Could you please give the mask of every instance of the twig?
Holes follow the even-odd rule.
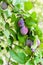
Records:
[[[4,21],[6,22],[6,20],[3,13],[1,14],[2,16]]]
[[[12,57],[9,57],[8,64],[9,65],[10,59]]]

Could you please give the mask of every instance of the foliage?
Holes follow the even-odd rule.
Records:
[[[30,13],[29,11],[33,8],[34,8],[34,7],[33,3],[29,0],[1,0],[0,2],[0,56],[3,57],[1,55],[5,55],[6,59],[8,62],[9,63],[11,63],[13,65],[17,65],[21,64],[24,65],[22,64],[27,65],[39,65],[37,64],[41,63],[41,65],[43,65],[43,37],[42,32],[38,25],[39,21],[38,17],[36,12],[34,11]],[[20,19],[21,21],[21,17],[24,21],[24,26],[26,26],[28,30],[28,33],[26,35],[22,35],[20,31],[21,29],[22,28],[18,26],[18,23]],[[32,45],[30,48],[27,44],[26,46],[26,40],[31,40],[32,41]],[[2,5],[3,2],[5,2],[7,6],[7,9],[5,6],[4,10],[1,5]],[[0,59],[0,65],[1,65],[4,63],[1,57]],[[40,43],[40,44],[38,47],[37,44],[38,44],[37,39],[39,39]],[[8,53],[10,57],[10,60],[9,58],[6,54]],[[27,42],[30,43],[31,45],[31,42]],[[23,31],[26,32],[26,31],[27,30]],[[6,52],[3,52],[4,51]]]

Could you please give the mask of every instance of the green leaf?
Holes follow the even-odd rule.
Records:
[[[16,17],[15,14],[12,14],[11,18],[11,22],[15,22],[16,21]]]
[[[15,12],[20,10],[21,6],[21,4],[16,4],[15,8]]]
[[[31,49],[27,46],[25,48],[26,55],[27,53],[29,56],[29,58],[27,57],[29,59],[32,53]]]
[[[9,19],[7,18],[11,17],[12,13],[11,13],[10,9],[8,9],[3,12],[6,18]]]
[[[24,10],[27,11],[31,10],[33,7],[32,3],[30,2],[24,2]]]
[[[8,4],[11,4],[12,2],[12,0],[7,0]]]
[[[0,36],[3,36],[4,35],[2,30],[1,32],[0,30]]]
[[[16,5],[19,10],[20,8],[20,4],[18,4]]]
[[[40,44],[40,49],[43,49],[43,43]]]
[[[3,32],[6,37],[7,37],[8,39],[10,34],[8,30],[4,30],[4,32]]]
[[[36,12],[32,12],[31,16],[34,20],[36,17]]]
[[[27,65],[34,65],[34,60],[32,59],[30,60],[28,60],[26,64]]]
[[[30,17],[25,19],[25,23],[28,28],[35,27],[36,26],[36,22]]]
[[[0,65],[4,64],[3,63],[3,61],[0,57]]]
[[[27,37],[28,36],[23,36],[20,34],[18,34],[18,39],[20,43],[24,43]]]
[[[18,16],[14,24],[14,27],[17,33],[18,33],[19,29],[20,31],[18,24],[18,22],[20,19]]]
[[[16,33],[15,32],[13,29],[9,29],[10,35],[11,33],[14,38],[15,38]]]
[[[8,38],[7,42],[8,40],[8,45],[11,45],[12,43],[10,38]]]
[[[2,0],[0,0],[1,3]]]
[[[9,51],[12,58],[18,62],[18,63],[23,64],[26,62],[26,58],[25,60],[26,57],[24,53],[18,53],[20,52],[17,53],[10,49]]]
[[[5,27],[7,29],[9,29],[9,23],[6,22]]]
[[[9,47],[6,47],[7,53],[9,51]]]
[[[42,31],[41,30],[37,25],[34,30],[35,35],[38,35],[40,39],[41,36],[42,38]]]
[[[26,60],[26,55],[22,52],[23,53],[19,52],[18,51],[18,55],[21,59]]]
[[[12,36],[10,35],[8,39],[9,46],[10,45],[14,44],[13,43],[13,39],[14,40]]]
[[[1,8],[0,6],[0,16],[3,11]]]
[[[34,62],[35,60],[36,64],[40,62],[40,58],[39,57],[35,57]]]
[[[11,62],[12,65],[17,65],[19,64],[15,62]]]

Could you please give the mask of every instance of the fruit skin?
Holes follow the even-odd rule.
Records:
[[[20,31],[22,35],[26,35],[28,32],[28,28],[25,26],[23,26],[20,30]]]
[[[33,42],[29,39],[26,40],[26,45],[30,47],[33,45]]]
[[[1,6],[3,10],[7,9],[7,5],[6,2],[3,2],[1,5]]]
[[[18,23],[19,28],[20,27],[23,27],[24,25],[24,20],[21,18]]]

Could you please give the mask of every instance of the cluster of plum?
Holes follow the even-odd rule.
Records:
[[[21,18],[18,23],[18,26],[21,28],[20,31],[22,35],[26,35],[28,33],[28,29],[25,25],[24,22],[25,21]]]
[[[18,21],[18,25],[20,28],[20,32],[22,35],[26,35],[28,32],[29,31],[27,27],[25,26],[24,21],[22,18]],[[35,51],[35,48],[32,47],[32,46],[34,42],[32,40],[28,39],[27,39],[25,44],[29,47],[30,47],[33,53]],[[38,47],[40,44],[40,40],[38,38],[36,41],[36,46]]]
[[[18,26],[20,27],[20,33],[23,35],[27,35],[29,31],[27,27],[26,28],[25,23],[22,17],[18,22]],[[32,47],[32,46],[34,42],[32,40],[28,39],[27,39],[25,44],[30,47],[33,52],[36,50]],[[3,10],[7,9],[8,6],[7,6],[6,2],[2,2],[1,7]],[[37,48],[40,44],[40,40],[38,39],[37,39],[36,44]]]

